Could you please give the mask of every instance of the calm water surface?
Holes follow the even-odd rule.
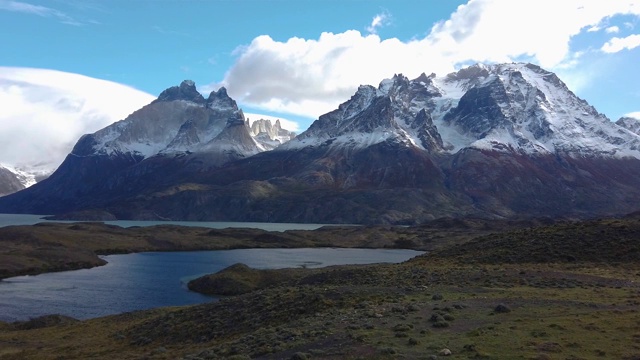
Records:
[[[360,264],[386,262],[393,263],[402,262],[423,252],[408,250],[352,249],[323,248],[319,249],[247,249],[216,251],[145,253],[103,256],[109,262],[105,266],[89,269],[10,278],[0,281],[0,321],[17,321],[48,314],[61,314],[83,319],[157,307],[195,304],[216,300],[211,297],[188,291],[186,284],[191,279],[217,271],[239,262],[244,263],[254,268],[317,267],[346,264]]]
[[[123,227],[142,226],[165,225],[174,225],[203,227],[220,229],[225,228],[255,228],[270,231],[303,230],[314,230],[328,224],[279,223],[236,222],[206,222],[184,221],[147,221],[125,220],[118,220],[116,221],[104,221],[104,223]],[[0,227],[12,225],[32,225],[43,222],[53,222],[72,223],[76,221],[53,221],[42,219],[45,215],[17,214],[0,214]]]

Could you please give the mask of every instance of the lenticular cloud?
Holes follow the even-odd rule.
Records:
[[[0,102],[3,106],[0,116],[0,163],[29,168],[37,167],[43,170],[53,170],[59,165],[82,134],[94,132],[121,119],[153,100],[153,96],[124,85],[71,73],[42,69],[0,67]]]

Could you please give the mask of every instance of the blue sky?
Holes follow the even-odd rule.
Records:
[[[224,85],[247,113],[265,114],[296,121],[290,125],[302,132],[320,115],[348,99],[360,84],[376,84],[397,72],[415,78],[422,72],[442,75],[474,62],[530,61],[557,73],[571,89],[613,120],[630,113],[640,116],[640,0],[595,1],[591,0],[435,0],[431,1],[331,0],[228,0],[222,1],[150,0],[0,0],[0,101],[29,104],[40,96],[24,96],[35,91],[33,84],[19,77],[34,69],[56,70],[56,73],[39,72],[40,87],[57,88],[45,74],[75,74],[125,85],[122,89],[103,93],[91,88],[90,81],[78,81],[79,87],[73,96],[77,103],[88,101],[82,95],[101,96],[120,104],[141,95],[131,88],[156,96],[163,90],[186,79],[193,79],[205,94]],[[97,104],[92,112],[105,112],[104,122],[111,122],[142,105],[150,98],[141,96],[138,102],[130,101],[130,107],[114,115]],[[0,125],[16,120],[3,112],[7,104],[0,104]],[[93,132],[96,128],[77,126],[67,142],[72,142],[78,131]],[[55,104],[68,100],[69,89],[60,90]]]
[[[35,1],[25,2],[0,0],[0,41],[4,50],[0,60],[4,66],[46,68],[81,74],[131,85],[154,95],[187,77],[195,80],[200,84],[221,81],[237,57],[238,48],[250,44],[253,39],[261,35],[268,35],[278,41],[285,41],[292,37],[316,39],[324,32],[342,33],[354,29],[366,33],[375,15],[388,13],[390,20],[377,29],[382,37],[397,37],[402,40],[425,36],[435,21],[447,18],[460,1],[438,1],[427,8],[418,1],[337,1],[239,0],[235,1],[119,0],[98,1],[84,0]],[[11,7],[11,4],[28,4],[41,9]]]

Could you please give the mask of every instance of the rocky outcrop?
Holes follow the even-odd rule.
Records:
[[[636,134],[640,135],[640,119],[635,118],[631,117],[623,117],[616,121],[617,125],[622,127]]]
[[[282,128],[281,123],[279,119],[272,123],[271,120],[265,119],[258,119],[251,122],[247,119],[247,124],[250,128],[250,132],[254,139],[268,149],[273,149],[282,144],[295,138],[296,134],[293,132]]]
[[[189,80],[185,80],[178,86],[174,86],[167,89],[163,91],[153,103],[160,102],[168,102],[182,100],[198,104],[204,104],[205,100],[203,96],[198,92],[193,81]]]

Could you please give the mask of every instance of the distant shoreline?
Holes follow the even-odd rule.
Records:
[[[144,227],[133,226],[128,228],[97,222],[74,222],[68,223],[42,222],[34,225],[5,226],[0,228],[0,244],[4,248],[0,253],[0,279],[24,275],[35,275],[43,273],[83,269],[104,265],[106,263],[99,255],[123,254],[156,251],[160,252],[222,250],[256,248],[311,248],[324,247],[347,248],[379,248],[425,250],[416,244],[408,244],[396,243],[395,236],[373,240],[366,238],[348,238],[355,228],[334,226],[310,230],[267,231],[255,228],[225,228],[221,229],[191,226],[169,225],[151,225]],[[373,229],[358,228],[365,234]]]
[[[244,222],[210,221],[172,221],[150,220],[118,220],[82,218],[77,219],[60,217],[53,215],[21,214],[0,214],[0,228],[7,226],[34,225],[41,223],[81,223],[94,222],[112,225],[120,226],[125,228],[137,226],[149,227],[147,226],[168,225],[210,228],[214,229],[237,228],[252,228],[270,231],[303,230],[314,230],[323,227],[342,226],[362,226],[357,224],[330,224],[284,223]]]

